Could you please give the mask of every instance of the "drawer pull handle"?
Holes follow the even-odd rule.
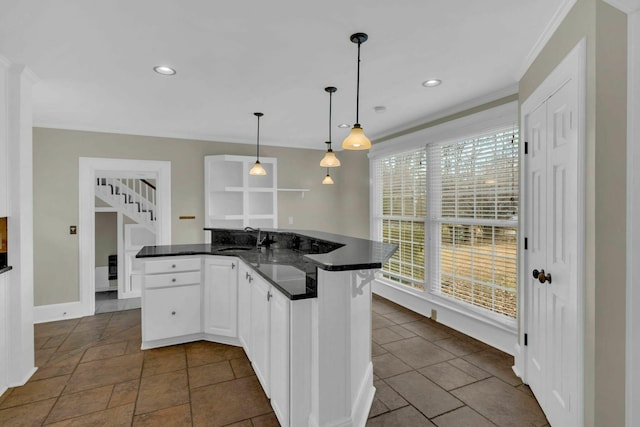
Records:
[[[176,268],[176,264],[172,264],[172,268]]]
[[[176,311],[172,311],[171,314],[174,315],[176,314]]]
[[[235,263],[232,263],[231,266],[233,270],[235,267]]]
[[[267,296],[267,301],[271,301],[270,300],[273,296],[270,291],[268,291]]]
[[[171,282],[172,281],[174,284],[176,282],[176,278],[172,278]]]
[[[250,276],[249,272],[246,272],[245,279],[248,280]]]

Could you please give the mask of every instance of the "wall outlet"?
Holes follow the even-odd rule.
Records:
[[[294,218],[293,216],[289,216],[288,219],[288,223],[289,225],[293,225],[294,223]]]
[[[435,309],[431,309],[431,315],[430,317],[433,321],[437,321],[437,310]]]
[[[77,226],[72,225],[71,227],[70,225],[70,231],[69,231],[71,235],[73,235],[77,234]]]

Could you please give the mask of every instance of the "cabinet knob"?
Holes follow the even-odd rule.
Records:
[[[176,278],[172,278],[171,282],[172,281],[174,284],[176,282]]]
[[[235,267],[235,263],[232,263],[231,266],[232,269],[236,268]]]
[[[176,311],[172,311],[171,314],[174,315],[176,314]]]
[[[270,300],[272,297],[273,296],[270,291],[268,291],[267,296],[267,301],[271,301]]]
[[[253,278],[250,274],[248,279],[249,281],[250,284],[252,282]]]
[[[176,268],[176,264],[172,264],[171,268],[172,266],[172,268]]]
[[[247,270],[245,277],[246,280],[248,280],[250,276],[249,272]]]

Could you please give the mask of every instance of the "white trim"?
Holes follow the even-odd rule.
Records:
[[[71,302],[55,304],[43,305],[34,307],[34,324],[82,317],[87,315],[81,302],[77,301],[75,302]]]
[[[125,173],[133,173],[137,172],[157,174],[157,184],[158,189],[156,206],[157,210],[157,244],[171,244],[171,161],[134,160],[128,159],[90,158],[80,157],[79,162],[78,184],[79,188],[79,214],[78,218],[79,250],[79,293],[83,316],[93,315],[95,311],[95,232],[95,185],[97,174],[106,171],[117,171]]]
[[[518,337],[515,330],[499,324],[494,324],[470,311],[458,309],[453,305],[419,296],[406,289],[378,280],[374,280],[372,287],[374,293],[392,301],[426,317],[431,317],[431,309],[437,310],[437,321],[445,325],[481,341],[506,353],[513,355],[514,343]]]
[[[578,132],[577,157],[577,189],[578,193],[577,214],[577,283],[583,285],[585,278],[585,255],[584,246],[586,225],[585,221],[586,187],[585,159],[586,155],[585,141],[586,137],[586,38],[583,38],[547,77],[527,100],[523,102],[520,109],[521,113],[520,126],[524,125],[526,115],[534,110],[550,97],[568,81],[574,78],[577,82],[578,94],[577,128]],[[585,299],[583,286],[577,286],[577,310],[576,317],[577,341],[576,384],[571,386],[576,395],[574,412],[578,418],[574,420],[576,426],[583,425],[584,413],[584,345]],[[520,259],[519,269],[520,273],[519,282],[519,343],[524,341],[524,334],[527,330],[525,303],[526,294],[525,290],[526,262],[524,254]],[[515,361],[514,372],[520,372],[525,383],[527,382],[526,360],[527,356],[527,348],[523,346],[520,353]],[[520,222],[521,231],[524,231],[527,219],[526,212],[525,197],[521,197]],[[521,194],[525,194],[524,182],[526,175],[526,166],[523,160],[521,170]],[[519,133],[525,137],[524,128]]]
[[[531,49],[527,55],[523,63],[518,70],[515,76],[516,81],[520,81],[543,49],[547,44],[553,35],[575,4],[577,0],[564,0],[560,5]]]
[[[31,377],[37,371],[38,367],[33,367],[24,374],[21,378],[10,383],[9,382],[9,387],[13,388],[14,387],[24,386]]]
[[[423,148],[430,143],[439,143],[457,139],[461,139],[481,133],[487,133],[503,127],[507,124],[512,124],[517,121],[518,107],[517,100],[490,109],[427,128],[374,145],[369,151],[369,158],[373,159]]]
[[[626,261],[627,268],[626,275],[626,386],[625,394],[626,426],[631,427],[640,424],[640,365],[638,361],[640,357],[640,315],[640,292],[634,289],[634,282],[640,282],[640,266],[637,261],[640,257],[640,189],[640,173],[636,170],[640,157],[640,126],[637,121],[640,111],[640,0],[635,0],[635,12],[628,15],[628,55],[627,98],[627,216],[626,224],[627,230],[626,250],[627,254]]]

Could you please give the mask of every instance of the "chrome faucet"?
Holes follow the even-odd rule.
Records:
[[[267,236],[266,236],[261,239],[261,232],[260,227],[256,229],[248,226],[244,228],[245,233],[246,232],[256,232],[257,230],[256,248],[258,248],[262,245],[265,240]]]

